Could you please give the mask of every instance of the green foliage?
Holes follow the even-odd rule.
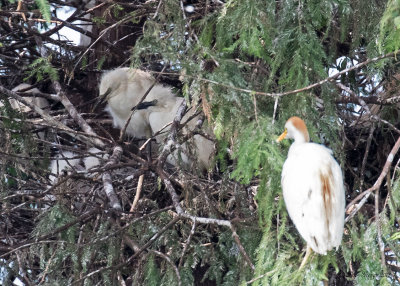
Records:
[[[13,109],[8,100],[1,101],[4,106],[0,107],[0,113],[3,118],[0,125],[0,136],[4,139],[1,144],[1,148],[7,148],[8,152],[22,156],[36,157],[38,153],[38,147],[33,138],[34,134],[28,131],[28,127],[25,121],[25,115],[17,110]],[[3,175],[0,181],[1,189],[0,194],[6,196],[20,187],[20,180],[26,180],[30,179],[32,175],[41,173],[42,167],[46,164],[45,160],[38,160],[34,159],[28,160],[13,160],[10,158],[5,157],[4,159],[5,167],[1,169]]]
[[[48,1],[49,0],[35,0],[36,3],[39,8],[40,11],[44,19],[49,23],[51,19],[51,16],[50,5]]]
[[[240,180],[243,184],[249,184],[252,178],[261,174],[267,174],[268,178],[272,178],[272,174],[278,175],[280,181],[280,172],[284,159],[278,144],[275,141],[279,134],[277,134],[270,118],[261,118],[259,122],[254,122],[245,127],[239,135],[240,140],[238,146],[237,151],[234,158],[237,159],[237,164],[236,169],[232,174],[233,178]]]
[[[26,71],[27,75],[28,76],[24,79],[27,80],[33,77],[38,81],[42,81],[47,75],[51,80],[58,80],[58,73],[56,69],[52,66],[51,62],[51,58],[39,58],[35,60],[29,66],[29,70]]]
[[[50,233],[56,228],[61,227],[68,223],[72,221],[74,217],[70,214],[68,210],[61,205],[56,205],[48,211],[41,220],[36,227],[33,233],[36,236],[38,236]],[[73,243],[75,240],[76,228],[72,227],[61,233],[60,235],[63,240]]]
[[[400,46],[400,1],[396,0],[388,0],[387,7],[384,13],[380,22],[379,46],[380,52],[390,52],[394,51],[399,50]]]
[[[329,67],[336,65],[337,53],[336,48],[342,40],[347,40],[349,29],[353,29],[353,42],[356,50],[366,38],[375,36],[377,31],[371,28],[367,32],[360,27],[372,27],[379,22],[379,18],[354,20],[352,14],[377,9],[376,5],[337,0],[313,1],[287,1],[283,4],[275,1],[227,1],[222,10],[209,14],[191,24],[198,36],[198,41],[186,35],[185,22],[180,13],[169,13],[178,8],[177,2],[169,1],[161,6],[157,21],[147,21],[142,39],[136,45],[132,57],[133,65],[139,65],[142,60],[152,60],[156,54],[158,59],[168,63],[177,71],[184,70],[184,84],[188,86],[199,85],[207,86],[206,98],[211,107],[211,115],[214,133],[219,142],[220,149],[233,148],[235,164],[231,177],[245,184],[253,183],[256,177],[258,183],[257,200],[260,226],[262,230],[261,240],[255,253],[256,271],[252,277],[268,273],[253,285],[316,285],[325,278],[328,266],[339,272],[337,257],[341,254],[333,252],[323,257],[315,256],[305,273],[297,271],[306,246],[289,220],[280,189],[280,173],[290,143],[276,144],[275,140],[282,131],[284,123],[291,116],[296,115],[305,119],[312,141],[327,145],[339,161],[345,159],[338,134],[342,124],[337,118],[337,90],[335,86],[324,85],[314,90],[277,98],[257,94],[253,91],[280,92],[303,87],[327,77]],[[213,261],[208,261],[211,266],[206,275],[220,283],[234,281],[237,269],[233,266],[225,269],[226,265]],[[214,66],[211,70],[203,68],[205,62]],[[375,47],[371,40],[368,47],[372,52]],[[226,270],[226,278],[222,277],[220,273]],[[354,252],[358,260],[363,257]],[[271,116],[276,116],[273,125]],[[223,152],[218,158],[223,161]],[[275,100],[279,102],[275,111]],[[215,272],[215,276],[211,276],[210,272]],[[190,258],[197,261],[196,256]]]
[[[144,189],[138,211],[128,217],[121,214],[116,225],[113,215],[109,214],[103,201],[97,205],[99,186],[94,187],[83,204],[87,208],[99,207],[102,211],[93,221],[78,223],[54,235],[54,230],[76,220],[79,207],[61,187],[57,200],[71,202],[71,208],[62,203],[44,211],[31,235],[36,239],[48,234],[53,234],[47,241],[40,241],[30,249],[41,269],[46,269],[44,285],[68,285],[86,275],[83,285],[114,284],[118,270],[124,277],[131,276],[136,285],[177,285],[176,273],[170,262],[176,266],[183,259],[179,271],[183,285],[213,282],[217,285],[245,285],[250,279],[260,277],[251,285],[319,285],[334,271],[351,281],[350,273],[355,270],[354,283],[361,285],[384,285],[386,272],[381,266],[376,219],[380,220],[383,242],[399,257],[397,216],[400,199],[400,181],[396,172],[388,212],[383,212],[379,218],[358,216],[347,224],[342,246],[324,256],[313,254],[304,270],[299,269],[306,245],[289,219],[281,193],[281,170],[291,142],[276,143],[275,139],[283,130],[284,123],[290,116],[297,115],[306,121],[312,141],[327,145],[342,164],[353,173],[356,168],[347,167],[343,148],[349,140],[341,130],[348,125],[347,117],[338,119],[338,113],[350,106],[337,102],[341,97],[334,81],[307,91],[286,96],[270,96],[262,93],[278,93],[304,87],[327,77],[331,67],[342,71],[351,60],[359,61],[376,53],[377,29],[382,10],[377,1],[348,1],[344,0],[296,1],[230,0],[219,6],[216,1],[205,1],[208,6],[200,8],[202,1],[196,6],[196,14],[182,12],[179,0],[165,0],[158,3],[147,1],[143,10],[126,11],[127,3],[109,5],[105,15],[117,17],[130,13],[132,23],[139,25],[144,22],[143,35],[132,48],[131,62],[134,67],[167,65],[171,72],[182,75],[182,94],[190,104],[200,101],[209,108],[206,113],[217,141],[219,168],[215,175],[222,183],[203,190],[202,185],[178,189],[187,212],[197,216],[223,218],[235,222],[241,242],[256,267],[253,273],[244,260],[230,230],[216,225],[196,224],[193,235],[187,219],[178,222],[159,237],[138,257],[125,266],[97,272],[92,270],[117,266],[131,255],[132,250],[121,249],[128,237],[140,246],[146,245],[176,215],[173,210],[132,222],[136,217],[170,204],[160,177],[152,190]],[[383,52],[399,49],[399,0],[390,0],[380,23],[379,45]],[[52,58],[38,58],[30,64],[26,76],[38,81],[58,79],[58,71],[52,64]],[[1,122],[10,135],[12,148],[19,152],[27,149],[26,139],[15,131],[23,128],[18,121],[6,118]],[[359,86],[360,78],[353,72],[344,75],[339,79],[362,95],[363,91]],[[244,201],[253,203],[253,197],[245,192],[251,187],[258,190],[254,199],[257,203],[258,223],[254,213]],[[130,201],[132,190],[123,188],[119,181],[115,186],[122,201]],[[47,0],[36,0],[44,18],[50,20],[50,7]],[[26,175],[13,165],[1,172],[21,179]],[[363,70],[367,77],[384,68],[382,64]],[[6,104],[3,114],[11,118],[20,118]],[[8,179],[2,186],[17,188],[17,179]],[[101,70],[107,60],[105,55],[97,60],[97,68]],[[352,119],[360,105],[354,104],[347,116]],[[94,17],[93,23],[106,24],[106,17]],[[338,57],[345,57],[340,68],[336,63]],[[121,230],[119,223],[131,223]],[[88,57],[82,61],[82,67],[86,68]],[[182,186],[181,181],[176,179],[172,184]],[[160,256],[154,250],[163,252],[168,258]],[[158,14],[144,14],[151,10]]]

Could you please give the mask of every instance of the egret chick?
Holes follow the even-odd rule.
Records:
[[[99,167],[101,163],[101,160],[98,158],[100,157],[103,159],[108,159],[108,154],[102,154],[103,152],[97,148],[93,147],[88,150],[88,153],[93,154],[93,155],[83,158],[85,159],[83,160],[86,171],[87,171],[95,167]],[[96,155],[95,157],[94,155],[95,153]]]
[[[300,268],[304,266],[308,258],[311,253],[311,249],[320,254],[326,255],[327,251],[335,247],[338,248],[341,243],[344,225],[345,203],[345,192],[341,168],[332,155],[332,151],[322,145],[309,142],[309,134],[306,126],[303,120],[298,117],[290,117],[285,124],[285,131],[281,134],[277,140],[278,142],[286,138],[294,140],[289,150],[287,158],[283,166],[281,180],[283,196],[289,215],[300,234],[307,243],[307,251]]]
[[[34,96],[30,97],[27,97],[26,100],[42,109],[50,106],[48,100],[42,97],[38,96]],[[10,98],[9,101],[12,108],[21,112],[26,113],[31,111],[31,108],[13,98]],[[12,89],[12,91],[18,92],[19,91],[25,90],[33,86],[30,85],[25,83],[22,83]],[[36,88],[32,88],[30,89],[25,92],[30,93],[33,95],[36,95],[42,93]]]
[[[149,107],[149,121],[153,134],[157,133],[160,130],[167,124],[173,121],[174,117],[175,117],[179,107],[185,99],[177,97],[160,100],[156,106]],[[212,155],[214,151],[214,143],[200,135],[194,135],[193,140],[198,163],[202,169],[207,169],[211,166],[212,160]],[[186,134],[194,129],[198,118],[197,116],[188,122],[184,129],[184,134]],[[167,160],[170,164],[176,166],[178,161],[178,152],[175,152],[168,157]],[[180,153],[183,164],[190,165],[190,159],[182,152]],[[189,112],[182,118],[182,122],[184,122],[193,115],[193,111],[189,109]],[[164,141],[166,135],[157,135],[155,140],[159,143]],[[183,147],[184,151],[188,151],[188,144],[184,143]],[[171,128],[169,127],[165,129],[167,131]]]
[[[50,168],[51,174],[49,177],[50,181],[51,181],[52,185],[56,182],[58,175],[65,171],[67,171],[80,165],[80,158],[72,159],[70,159],[78,156],[78,155],[72,152],[68,151],[64,151],[61,153],[56,155],[56,159],[53,159],[50,164]]]
[[[149,73],[138,69],[122,68],[118,68],[104,74],[101,80],[99,89],[100,97],[104,97],[108,103],[106,109],[113,119],[113,126],[121,129],[124,127],[131,113],[132,108],[138,104],[140,100],[146,92],[153,84],[156,80]],[[151,129],[148,120],[148,109],[141,109],[135,111],[126,130],[127,134],[139,139],[151,136]],[[149,93],[146,98],[147,102],[160,99],[164,100],[175,97],[170,88],[162,86],[161,84],[156,84]]]

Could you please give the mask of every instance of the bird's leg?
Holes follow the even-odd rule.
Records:
[[[306,253],[304,257],[300,266],[300,270],[304,267],[308,259],[312,252],[312,251],[311,247],[307,244],[307,248]]]

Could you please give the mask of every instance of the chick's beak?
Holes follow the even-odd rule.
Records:
[[[111,88],[109,88],[104,94],[100,94],[97,98],[92,108],[91,112],[93,113],[99,104],[100,104],[108,99],[109,95],[111,92]]]
[[[279,142],[283,140],[287,135],[287,129],[285,129],[283,133],[276,139],[276,142]]]

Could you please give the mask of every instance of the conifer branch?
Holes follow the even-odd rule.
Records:
[[[178,217],[176,217],[172,220],[159,231],[149,239],[149,241],[139,249],[136,253],[131,256],[125,261],[117,265],[104,267],[91,272],[88,274],[77,280],[73,282],[73,286],[84,280],[96,274],[112,269],[119,269],[124,266],[128,264],[141,254],[143,252],[152,244],[167,230],[173,225],[181,219]]]
[[[346,212],[348,215],[345,220],[345,222],[348,222],[359,210],[365,203],[373,191],[379,190],[379,189],[382,184],[384,179],[390,168],[392,164],[394,157],[397,153],[400,147],[400,137],[399,137],[387,157],[386,162],[378,178],[372,187],[363,192],[350,202],[346,208]],[[361,198],[360,203],[356,204]]]
[[[307,91],[320,86],[328,82],[330,82],[336,79],[340,76],[354,70],[357,70],[371,63],[373,63],[389,57],[395,57],[400,51],[400,50],[396,50],[396,51],[385,54],[381,56],[375,57],[364,61],[351,67],[347,68],[313,84],[307,86],[302,88],[297,89],[284,92],[272,93],[265,92],[253,90],[249,89],[241,88],[212,80],[203,78],[197,78],[201,81],[206,82],[213,84],[230,89],[246,93],[257,95],[265,96],[274,98],[279,97],[295,94]],[[180,75],[183,77],[195,77],[188,75]],[[390,99],[383,101],[386,103],[391,103]],[[394,101],[400,100],[396,98],[392,100]]]
[[[192,227],[186,242],[182,251],[181,257],[178,264],[178,269],[180,269],[182,265],[184,256],[189,245],[191,241],[191,239],[195,232],[196,224],[196,220],[193,220],[192,223]]]

